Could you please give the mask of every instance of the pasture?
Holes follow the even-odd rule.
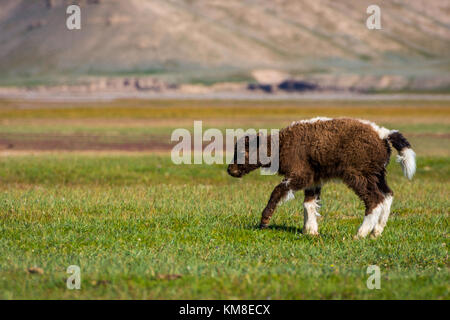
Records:
[[[356,299],[449,299],[449,265],[448,261],[450,189],[450,101],[298,101],[152,100],[121,100],[110,102],[59,103],[2,100],[0,108],[0,299]],[[276,176],[261,176],[258,170],[240,180],[227,176],[226,165],[174,165],[170,158],[170,134],[176,127],[192,130],[193,120],[203,120],[203,128],[281,128],[296,120],[317,116],[345,116],[369,119],[389,128],[400,130],[411,143],[418,156],[418,170],[412,182],[404,178],[393,154],[388,171],[388,183],[395,193],[389,223],[380,239],[352,240],[363,218],[363,203],[343,184],[331,183],[324,186],[319,221],[319,238],[300,234],[303,221],[303,192],[296,193],[296,199],[280,206],[274,214],[269,230],[258,230],[260,215],[273,188],[281,179]],[[81,290],[66,289],[67,269],[69,265],[81,266]],[[368,265],[378,265],[381,271],[381,289],[369,290],[366,285]],[[29,273],[31,267],[40,268],[38,273]]]

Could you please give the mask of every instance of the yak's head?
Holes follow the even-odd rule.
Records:
[[[261,163],[260,158],[259,149],[263,146],[267,148],[267,144],[261,144],[267,136],[257,135],[251,135],[249,136],[245,136],[241,138],[235,143],[234,148],[234,154],[233,161],[229,165],[227,171],[229,175],[239,178],[258,168],[262,166],[267,166]]]

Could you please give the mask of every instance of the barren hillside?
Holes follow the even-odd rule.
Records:
[[[44,80],[64,76],[66,80],[80,76],[138,74],[153,75],[179,82],[196,81],[236,80],[249,78],[253,71],[259,69],[279,70],[293,74],[351,73],[360,74],[395,74],[411,76],[430,76],[448,74],[450,67],[450,2],[443,0],[378,1],[382,11],[382,30],[368,30],[365,25],[367,7],[373,0],[314,0],[226,0],[91,0],[77,1],[82,7],[82,30],[70,31],[66,28],[66,7],[75,1],[57,0],[0,0],[0,75],[3,80],[28,78]]]

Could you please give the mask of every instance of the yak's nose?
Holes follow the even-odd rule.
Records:
[[[236,169],[232,170],[233,169],[229,166],[227,169],[228,174],[234,177],[238,177],[239,175],[239,170]]]

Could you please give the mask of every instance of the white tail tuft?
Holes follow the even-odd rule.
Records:
[[[405,148],[400,151],[398,156],[397,157],[397,161],[401,164],[404,175],[410,180],[411,180],[415,173],[416,169],[416,155],[414,151],[410,148]]]

